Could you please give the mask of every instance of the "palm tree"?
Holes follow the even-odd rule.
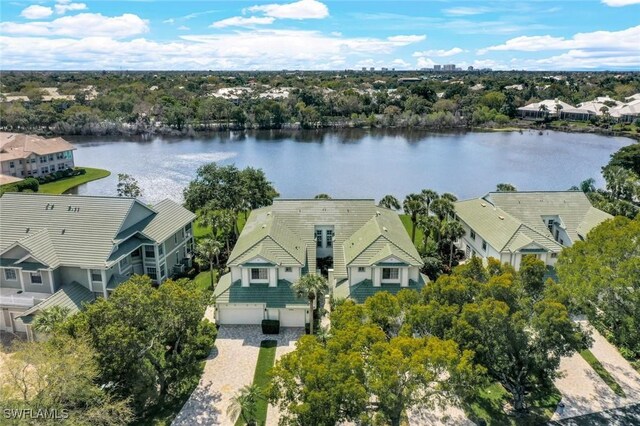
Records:
[[[539,112],[542,112],[545,118],[548,112],[548,108],[545,104],[541,104],[539,107]]]
[[[449,200],[444,198],[439,199],[434,201],[431,206],[431,210],[441,221],[445,219],[454,215],[455,211],[453,202]]]
[[[306,297],[309,301],[309,314],[310,334],[313,334],[313,307],[314,301],[320,294],[329,292],[329,286],[327,280],[322,276],[314,274],[309,274],[304,276],[292,285],[292,288],[298,297]]]
[[[453,253],[454,242],[461,238],[461,237],[465,235],[465,231],[463,227],[459,222],[452,220],[446,220],[442,222],[442,235],[449,243],[450,247],[449,264],[450,269],[452,265]]]
[[[227,256],[230,252],[230,237],[234,230],[235,214],[229,210],[219,210],[207,209],[202,211],[198,222],[203,226],[211,229],[211,235],[213,239],[223,238],[225,242]]]
[[[440,221],[434,216],[428,215],[430,216],[421,216],[418,220],[418,225],[419,229],[423,232],[423,252],[427,252],[426,251],[428,240],[432,233],[438,232],[440,224]]]
[[[426,207],[427,213],[428,214],[430,210],[430,206],[433,201],[439,198],[439,196],[437,192],[433,190],[429,189],[423,189],[420,194]]]
[[[448,192],[442,194],[441,198],[451,201],[453,203],[457,202],[458,200],[457,196],[453,195],[455,194],[449,193]]]
[[[195,250],[196,255],[195,259],[199,266],[201,267],[209,265],[210,271],[210,281],[211,289],[214,290],[214,261],[217,262],[222,246],[221,242],[212,238],[205,238],[198,243]]]
[[[33,329],[38,332],[49,334],[69,316],[70,310],[69,308],[61,306],[54,306],[38,313],[33,320]]]
[[[235,422],[240,416],[246,425],[256,425],[257,402],[264,397],[259,386],[255,384],[251,385],[247,385],[240,389],[237,394],[233,396],[227,409],[227,416]]]
[[[385,208],[393,210],[399,210],[401,206],[397,198],[392,195],[385,195],[380,201],[378,205]]]
[[[425,207],[421,195],[415,194],[408,194],[403,203],[403,209],[405,213],[411,218],[412,226],[412,242],[416,243],[415,242],[415,232],[416,228],[417,220],[419,216],[425,213]]]
[[[563,108],[563,106],[561,104],[557,103],[555,105],[556,115],[559,120],[561,117],[561,111]]]

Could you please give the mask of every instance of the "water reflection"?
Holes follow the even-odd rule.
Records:
[[[82,194],[115,195],[117,173],[127,173],[137,178],[143,188],[145,201],[154,202],[167,197],[181,200],[182,190],[195,175],[197,167],[212,161],[244,167],[249,166],[262,168],[284,197],[309,197],[326,192],[334,197],[366,197],[379,198],[387,193],[401,196],[428,187],[441,192],[454,192],[462,199],[477,196],[495,188],[496,183],[509,182],[524,190],[564,190],[591,176],[601,185],[600,167],[608,161],[610,154],[632,141],[625,138],[615,138],[589,134],[574,134],[551,132],[540,135],[536,132],[472,133],[432,133],[419,130],[390,129],[378,130],[346,129],[338,131],[305,130],[301,131],[282,130],[212,133],[208,135],[190,138],[180,137],[72,138],[77,147],[75,164],[109,169],[113,176],[83,186],[76,191]]]

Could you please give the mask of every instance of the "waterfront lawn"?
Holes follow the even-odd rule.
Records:
[[[51,182],[40,185],[38,192],[48,194],[62,194],[67,191],[80,185],[88,182],[104,178],[110,175],[111,172],[103,169],[91,168],[85,167],[86,173],[82,175],[75,176],[64,178]]]
[[[411,217],[405,214],[400,214],[400,218],[410,238],[411,238],[412,226]],[[417,226],[416,229],[414,245],[421,248],[423,240],[423,233]]]
[[[207,237],[211,235],[211,231],[209,227],[203,226],[197,218],[194,224],[194,238],[196,241],[202,238]],[[241,232],[246,222],[245,214],[239,213],[237,221],[237,225],[240,232]],[[199,212],[195,212],[199,216]]]
[[[261,343],[257,362],[253,380],[253,384],[258,386],[264,394],[266,388],[270,381],[268,373],[275,363],[275,358],[277,346],[277,341],[273,340],[263,340]],[[261,425],[265,425],[267,416],[268,402],[266,398],[259,398],[256,407],[256,424]],[[242,426],[245,424],[240,416],[234,426]]]
[[[554,387],[550,389],[540,390],[533,391],[527,398],[527,402],[530,408],[528,414],[523,416],[519,416],[511,415],[505,412],[504,407],[510,400],[510,395],[499,383],[495,383],[481,390],[473,400],[466,403],[464,407],[465,412],[471,421],[478,423],[482,420],[488,425],[513,425],[524,426],[546,424],[554,413],[562,397],[559,391]]]
[[[600,362],[590,350],[586,349],[580,351],[580,354],[585,361],[589,364],[600,377],[617,395],[622,397],[626,397],[625,392],[619,384],[602,365]]]

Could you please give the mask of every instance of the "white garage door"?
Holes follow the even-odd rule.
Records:
[[[260,324],[264,317],[263,308],[232,307],[220,307],[219,310],[218,320],[220,324],[240,325],[247,324]]]
[[[280,309],[280,327],[305,327],[305,309]]]

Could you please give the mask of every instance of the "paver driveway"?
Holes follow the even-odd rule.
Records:
[[[239,389],[246,385],[251,384],[254,374],[261,341],[266,339],[278,341],[277,355],[292,347],[305,330],[294,328],[283,328],[279,335],[263,335],[260,326],[230,326],[224,325],[219,328],[215,347],[208,358],[199,384],[172,424],[176,426],[201,425],[231,425],[235,424],[227,417],[226,411],[230,400]]]

